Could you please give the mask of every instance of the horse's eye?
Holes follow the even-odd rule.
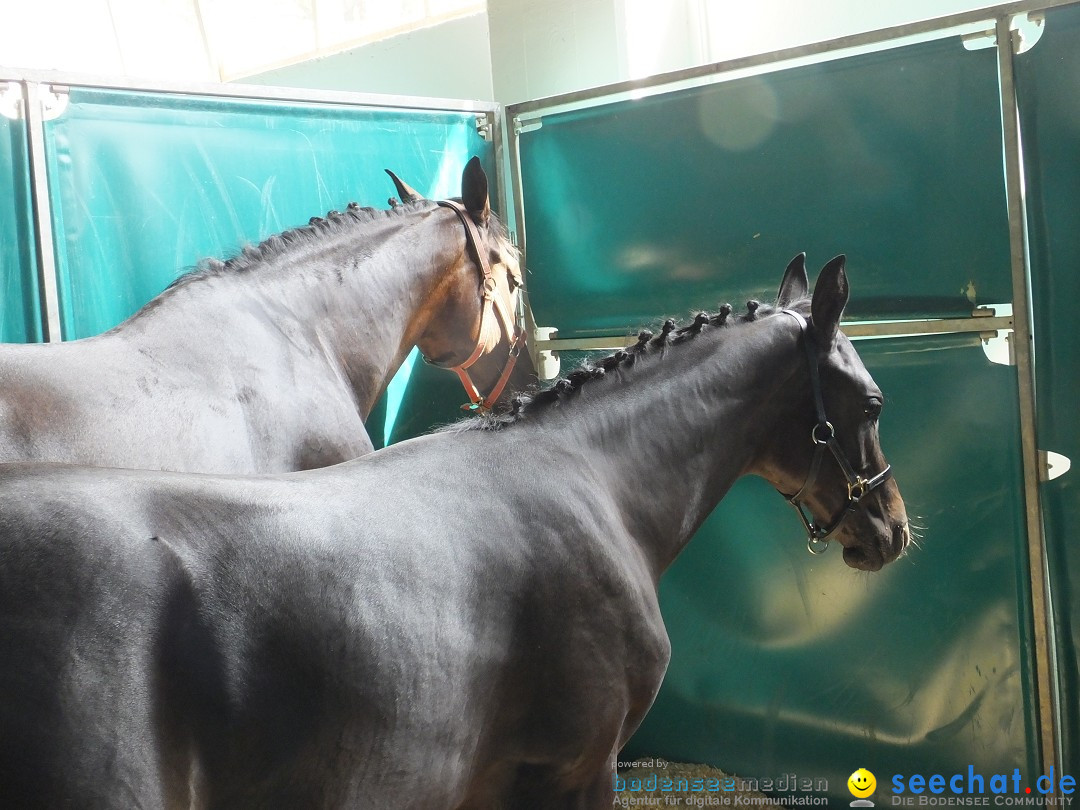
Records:
[[[882,400],[876,397],[869,397],[864,404],[864,412],[867,417],[875,419],[880,415],[883,405]]]

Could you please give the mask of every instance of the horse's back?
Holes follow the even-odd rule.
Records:
[[[321,467],[369,453],[372,447],[352,397],[341,392],[342,380],[312,372],[309,378],[293,379],[296,369],[262,370],[259,355],[236,346],[221,346],[213,357],[171,342],[154,341],[126,326],[103,336],[53,345],[0,345],[0,462],[38,461],[113,467],[212,473],[257,473]]]
[[[641,602],[656,601],[635,562],[621,559],[618,546],[595,542],[612,528],[593,498],[587,515],[573,497],[519,500],[512,493],[535,486],[515,478],[498,497],[469,498],[447,513],[447,491],[489,461],[483,436],[434,436],[331,470],[282,477],[238,478],[26,465],[0,467],[0,639],[0,674],[7,697],[3,728],[26,728],[30,745],[0,751],[0,779],[31,796],[37,782],[54,784],[54,797],[93,796],[86,783],[108,796],[129,791],[148,807],[191,788],[217,806],[263,805],[449,807],[515,780],[521,766],[583,773],[610,754],[610,738],[648,705],[666,650],[661,628],[637,621]],[[432,466],[428,475],[401,478],[421,457]],[[642,684],[625,687],[627,671]],[[529,530],[509,528],[525,517]],[[64,757],[80,752],[70,768]]]
[[[439,604],[401,605],[411,572],[425,565],[409,553],[365,579],[364,566],[379,569],[380,543],[357,549],[367,536],[354,509],[327,505],[342,498],[334,485],[308,492],[304,480],[244,479],[18,464],[0,467],[0,702],[0,795],[33,806],[158,807],[194,794],[215,806],[393,806],[427,764],[437,777],[425,794],[431,800],[459,790],[460,768],[444,764],[445,731],[460,719],[461,697],[429,677],[400,690],[401,677],[423,663],[423,651],[404,643],[416,628],[410,620],[464,634],[463,619],[439,618]],[[403,735],[424,739],[423,726],[432,732],[431,748],[420,766],[404,762],[398,746]],[[389,728],[411,695],[432,711]],[[454,746],[467,746],[473,731],[458,725]]]
[[[151,546],[133,543],[129,519],[120,519],[104,505],[124,502],[122,488],[100,488],[89,495],[101,499],[94,511],[101,517],[91,531],[75,523],[81,510],[71,507],[71,490],[48,491],[49,476],[31,475],[14,487],[0,486],[0,692],[6,697],[0,704],[0,797],[12,807],[164,807],[153,697],[156,687],[154,671],[155,635],[168,587],[167,559]],[[21,465],[11,465],[0,476],[2,482]]]

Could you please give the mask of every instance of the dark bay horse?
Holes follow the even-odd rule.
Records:
[[[521,278],[516,252],[489,209],[487,177],[474,157],[463,172],[461,205],[451,207],[426,201],[392,174],[403,202],[386,211],[353,207],[274,237],[230,260],[184,276],[127,321],[100,336],[60,344],[0,346],[0,461],[47,461],[198,472],[239,473],[279,472],[325,466],[359,456],[373,449],[363,421],[414,344],[432,361],[453,366],[472,358],[469,377],[480,392],[520,390],[536,379],[513,320]]]
[[[39,465],[4,465],[0,472],[0,796],[13,807],[387,808],[610,808],[615,755],[648,711],[664,674],[670,650],[657,598],[658,579],[737,478],[758,474],[807,508],[819,542],[839,543],[848,566],[873,571],[902,554],[909,540],[904,504],[879,447],[877,423],[883,396],[837,325],[848,294],[842,258],[826,265],[809,300],[801,259],[788,267],[776,308],[751,303],[745,316],[700,314],[689,326],[643,335],[636,346],[575,372],[548,391],[462,428],[430,434],[328,469],[248,478]]]

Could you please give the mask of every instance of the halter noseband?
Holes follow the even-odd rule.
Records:
[[[525,340],[525,334],[506,307],[503,301],[495,295],[497,284],[489,263],[481,247],[480,236],[475,224],[462,204],[453,200],[440,200],[437,205],[451,209],[465,227],[467,247],[472,247],[482,278],[480,289],[483,307],[477,343],[472,353],[464,362],[454,365],[437,363],[425,357],[424,362],[454,371],[458,376],[471,402],[461,407],[466,410],[487,410],[499,398],[511,375]],[[486,396],[481,394],[469,376],[468,369],[476,363],[484,353],[485,326],[493,310],[498,317],[503,334],[510,340],[508,359],[496,383]]]
[[[798,492],[790,496],[782,494],[795,509],[807,533],[807,548],[811,554],[821,554],[828,548],[827,541],[840,527],[845,519],[856,510],[863,498],[891,477],[891,465],[887,464],[882,471],[867,480],[856,473],[836,439],[834,427],[825,414],[816,346],[807,328],[807,321],[801,314],[789,309],[783,309],[784,313],[794,318],[800,326],[807,357],[816,410],[817,422],[811,430],[811,441],[815,445],[814,454],[806,480]],[[808,517],[809,507],[804,507],[803,495],[811,488],[816,480],[826,448],[830,451],[847,479],[847,505],[829,525],[821,526],[814,523],[812,512]]]

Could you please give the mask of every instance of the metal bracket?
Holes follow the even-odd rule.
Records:
[[[1014,53],[1019,54],[1025,53],[1035,46],[1041,37],[1045,27],[1045,12],[1031,12],[1027,14],[1016,15],[1011,22],[1012,44]]]
[[[514,118],[514,129],[515,135],[519,135],[540,129],[542,126],[542,118],[539,117],[523,121],[521,118]]]
[[[982,50],[992,48],[996,46],[996,30],[992,27],[985,30],[972,33],[965,34],[961,36],[961,43],[965,50],[972,51]]]
[[[1045,26],[1045,12],[1039,11],[1014,15],[1010,21],[1011,48],[1015,54],[1022,54],[1031,49],[1040,39]],[[997,35],[995,27],[982,31],[978,31],[962,35],[961,40],[963,46],[968,52],[996,47],[997,42]]]
[[[70,91],[68,87],[57,85],[49,85],[47,89],[43,88],[39,95],[42,107],[42,121],[49,121],[54,120],[62,116],[68,107],[70,100]]]
[[[493,123],[490,115],[486,114],[476,116],[475,122],[478,134],[486,141],[491,141],[493,138]]]
[[[0,82],[0,115],[12,120],[21,120],[24,116],[23,106],[24,102],[22,86],[17,82]]]
[[[1068,472],[1071,467],[1071,460],[1067,457],[1051,451],[1039,450],[1039,478],[1041,482],[1045,482],[1055,479]]]
[[[988,360],[992,363],[1009,366],[1016,366],[1016,361],[1012,329],[1003,329],[985,330],[980,333],[982,349]],[[995,304],[991,306],[982,306],[975,309],[972,314],[973,318],[996,318],[1001,317],[1012,319],[1012,304]]]
[[[539,379],[545,381],[557,378],[560,372],[561,362],[558,350],[540,349],[534,359],[534,363]],[[533,337],[532,344],[538,346],[542,342],[546,343],[557,339],[558,329],[553,327],[535,327]]]

